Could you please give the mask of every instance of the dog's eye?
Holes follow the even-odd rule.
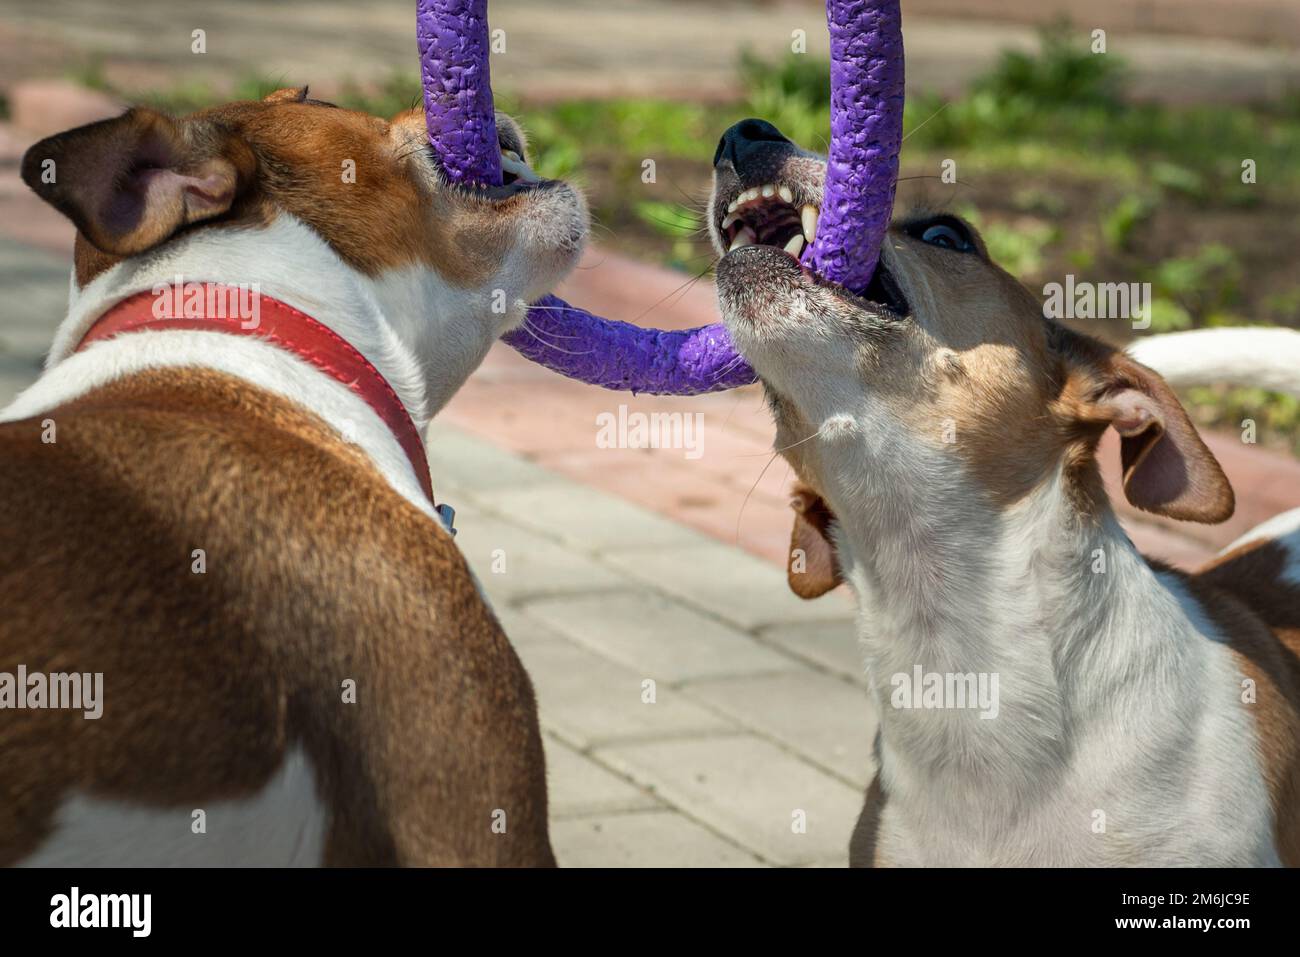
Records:
[[[943,248],[964,252],[974,250],[974,245],[969,233],[961,222],[955,219],[946,217],[939,220],[932,220],[916,224],[908,229],[909,233],[924,242]]]

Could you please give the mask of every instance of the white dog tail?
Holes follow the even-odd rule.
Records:
[[[1133,358],[1156,371],[1175,387],[1182,387],[1220,383],[1261,388],[1300,397],[1300,331],[1265,327],[1235,327],[1164,334],[1140,339],[1129,345],[1128,352]]]

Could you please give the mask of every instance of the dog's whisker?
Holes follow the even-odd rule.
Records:
[[[748,502],[753,493],[761,482],[766,472],[770,466],[779,456],[780,452],[773,452],[771,456],[747,492],[743,500],[738,514],[735,533],[735,540],[737,545],[739,545],[741,536],[741,528],[744,512]]]
[[[817,438],[823,434],[823,429],[819,429],[812,434],[785,447],[774,450],[777,455],[785,452],[813,439]],[[735,457],[758,457],[769,453],[765,451],[760,453],[737,453]]]
[[[549,349],[570,355],[586,355],[591,354],[594,350],[577,351],[573,350],[567,350],[543,337],[531,324],[525,321],[521,327],[531,336],[540,343]]]

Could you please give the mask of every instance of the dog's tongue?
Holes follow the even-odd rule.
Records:
[[[451,183],[491,186],[503,182],[489,70],[489,37],[486,0],[417,0],[417,32],[427,127],[430,141]]]
[[[827,11],[831,45],[831,138],[824,196],[814,243],[806,250],[802,261],[821,276],[859,293],[871,282],[891,217],[897,179],[904,103],[904,60],[899,1],[895,0],[828,0]]]
[[[832,54],[832,138],[825,194],[816,240],[803,259],[822,276],[856,291],[864,290],[874,273],[892,209],[902,125],[903,63],[898,0],[827,0]],[[530,310],[526,325],[502,337],[525,356],[571,378],[612,389],[691,396],[755,382],[755,374],[734,348],[722,324],[669,333],[605,320],[551,296]],[[418,30],[426,114],[430,140],[452,182],[493,185],[502,181],[489,78],[486,0],[418,0]]]

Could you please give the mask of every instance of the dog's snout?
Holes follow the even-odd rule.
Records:
[[[729,128],[720,139],[714,158],[714,167],[728,161],[741,179],[746,179],[746,171],[761,165],[770,157],[774,149],[781,150],[793,148],[793,143],[771,124],[760,119],[751,118],[740,121]]]

